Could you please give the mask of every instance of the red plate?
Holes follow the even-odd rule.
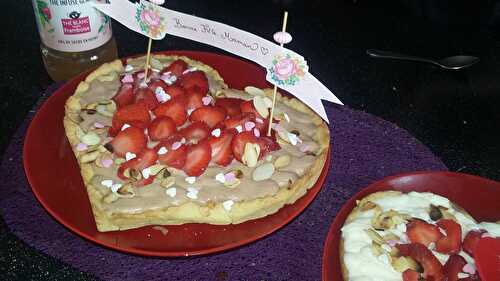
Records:
[[[167,226],[168,234],[164,236],[150,226],[131,230],[101,233],[97,231],[86,191],[82,181],[78,165],[65,135],[63,126],[64,106],[66,100],[74,91],[79,82],[85,78],[87,74],[82,74],[70,81],[55,92],[44,104],[33,119],[27,132],[23,150],[25,172],[35,195],[45,209],[61,223],[74,232],[90,240],[107,247],[130,253],[152,256],[186,256],[212,253],[237,247],[251,242],[270,234],[289,222],[305,209],[319,191],[328,172],[329,158],[316,184],[300,199],[295,204],[286,206],[274,215],[236,225],[218,226],[203,224],[189,224],[178,226]],[[165,52],[167,54],[185,55],[214,67],[231,87],[240,89],[248,85],[267,87],[264,70],[260,67],[231,57],[208,53],[187,51]]]
[[[428,191],[448,198],[462,207],[474,217],[478,221],[495,221],[500,220],[500,210],[498,207],[498,198],[500,198],[500,183],[483,178],[464,174],[448,172],[418,172],[404,174],[388,177],[372,184],[363,189],[348,201],[343,206],[331,225],[325,242],[323,254],[322,277],[323,281],[338,280],[343,280],[342,278],[339,254],[339,239],[341,234],[340,230],[343,225],[345,220],[351,211],[356,206],[356,201],[361,199],[369,194],[379,191],[390,190],[396,190],[406,192],[413,191],[424,192]]]

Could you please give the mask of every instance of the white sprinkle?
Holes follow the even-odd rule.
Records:
[[[183,137],[180,142],[182,143],[180,144],[185,144],[186,143],[186,139]]]
[[[136,158],[136,154],[129,152],[128,151],[125,155],[125,159],[128,161],[132,159]]]
[[[402,224],[398,224],[396,227],[396,229],[400,231],[401,233],[405,233],[407,229],[406,226],[406,224],[404,223],[400,223]]]
[[[458,279],[461,279],[469,277],[469,274],[460,272],[457,274]]]
[[[202,102],[205,106],[209,105],[212,101],[213,100],[211,96],[206,96],[202,98]]]
[[[123,82],[121,83],[130,83],[134,82],[134,79],[132,75],[131,74],[128,74],[124,75],[124,76],[121,81]]]
[[[128,124],[124,124],[121,129],[121,131],[122,131],[130,127],[132,127]]]
[[[476,269],[475,265],[471,263],[466,263],[468,264],[465,264],[462,270],[463,272],[471,274],[475,274],[476,270]]]
[[[187,190],[188,191],[186,195],[188,198],[193,199],[197,199],[198,197],[198,192],[199,192],[196,188],[190,187],[188,187]]]
[[[144,81],[142,81],[139,86],[141,87],[139,88],[147,88],[148,86],[146,82]]]
[[[292,133],[287,133],[288,138],[291,144],[293,145],[297,145],[297,143],[301,143],[302,142],[298,136]]]
[[[129,72],[133,70],[135,68],[131,65],[127,65],[129,64],[126,65],[124,70],[127,72]]]
[[[191,108],[190,107],[187,111],[188,116],[190,116],[195,109]]]
[[[241,125],[237,125],[239,126],[235,126],[237,127],[235,128],[238,132],[239,133],[243,131],[243,129]]]
[[[226,211],[230,211],[233,205],[234,205],[234,201],[230,200],[226,200],[228,201],[225,201],[222,203],[224,208]]]
[[[192,176],[190,177],[186,177],[185,180],[187,182],[190,184],[194,184],[196,181],[196,177],[192,177]]]
[[[248,131],[253,130],[251,129],[255,128],[255,123],[250,121],[246,122],[245,121],[244,127],[245,125],[245,130]]]
[[[118,183],[114,184],[111,186],[111,191],[115,193],[122,187],[122,184]]]
[[[169,151],[163,146],[158,150],[158,154],[161,155],[163,155],[167,153]]]
[[[430,250],[434,250],[435,248],[435,244],[436,243],[433,242],[429,243],[428,248]]]
[[[221,133],[221,132],[220,128],[216,128],[218,129],[214,129],[211,133],[212,136],[216,137],[220,137]]]
[[[172,150],[176,150],[181,147],[182,143],[180,142],[174,142],[172,145]]]
[[[172,188],[169,188],[165,191],[168,196],[172,197],[172,198],[176,196],[176,188],[174,187],[170,187]]]
[[[288,114],[286,113],[284,113],[284,116],[287,122],[290,122],[290,118]]]
[[[158,101],[158,102],[163,103],[171,99],[171,96],[166,93],[162,87],[157,87],[155,90],[155,96]]]
[[[439,228],[440,233],[444,235],[445,237],[447,234],[440,226]]]
[[[169,72],[165,73],[159,78],[169,85],[171,85],[176,82],[177,78],[175,75],[173,75]]]
[[[256,118],[256,122],[263,124],[265,122],[260,118]]]
[[[148,166],[148,168],[143,169],[141,172],[144,178],[147,179],[148,179],[151,174],[151,170]]]
[[[88,145],[84,143],[80,143],[76,146],[76,150],[82,152],[80,151],[84,151],[88,149]]]
[[[254,127],[253,132],[256,137],[260,137],[260,132],[256,127],[255,129]]]
[[[112,184],[113,186],[113,181],[111,180],[103,180],[102,182],[101,180],[101,185],[105,186],[109,188],[111,188]]]
[[[225,177],[223,173],[219,173],[215,176],[215,180],[216,180],[221,183],[225,183]]]

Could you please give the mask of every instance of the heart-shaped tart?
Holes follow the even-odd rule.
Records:
[[[120,61],[104,64],[86,77],[66,103],[64,122],[65,130],[81,169],[82,178],[87,189],[98,231],[122,230],[149,225],[165,225],[191,223],[235,224],[273,214],[286,204],[292,204],[314,185],[326,161],[329,144],[329,130],[321,118],[298,100],[278,94],[271,129],[271,136],[267,136],[273,91],[249,86],[242,90],[230,89],[217,72],[209,66],[186,57],[158,55],[151,58],[151,70],[146,77],[144,71],[145,57],[128,59],[125,65]]]

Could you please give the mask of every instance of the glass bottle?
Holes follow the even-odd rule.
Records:
[[[50,77],[55,81],[66,80],[86,70],[117,58],[117,52],[116,43],[112,35],[110,18],[92,7],[90,0],[32,0],[36,20],[41,40],[41,52],[45,67]]]

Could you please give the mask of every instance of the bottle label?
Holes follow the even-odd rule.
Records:
[[[61,51],[68,52],[77,52],[90,50],[99,47],[108,41],[112,35],[110,18],[92,7],[90,0],[33,0],[33,5],[39,32],[42,42],[50,48]]]

